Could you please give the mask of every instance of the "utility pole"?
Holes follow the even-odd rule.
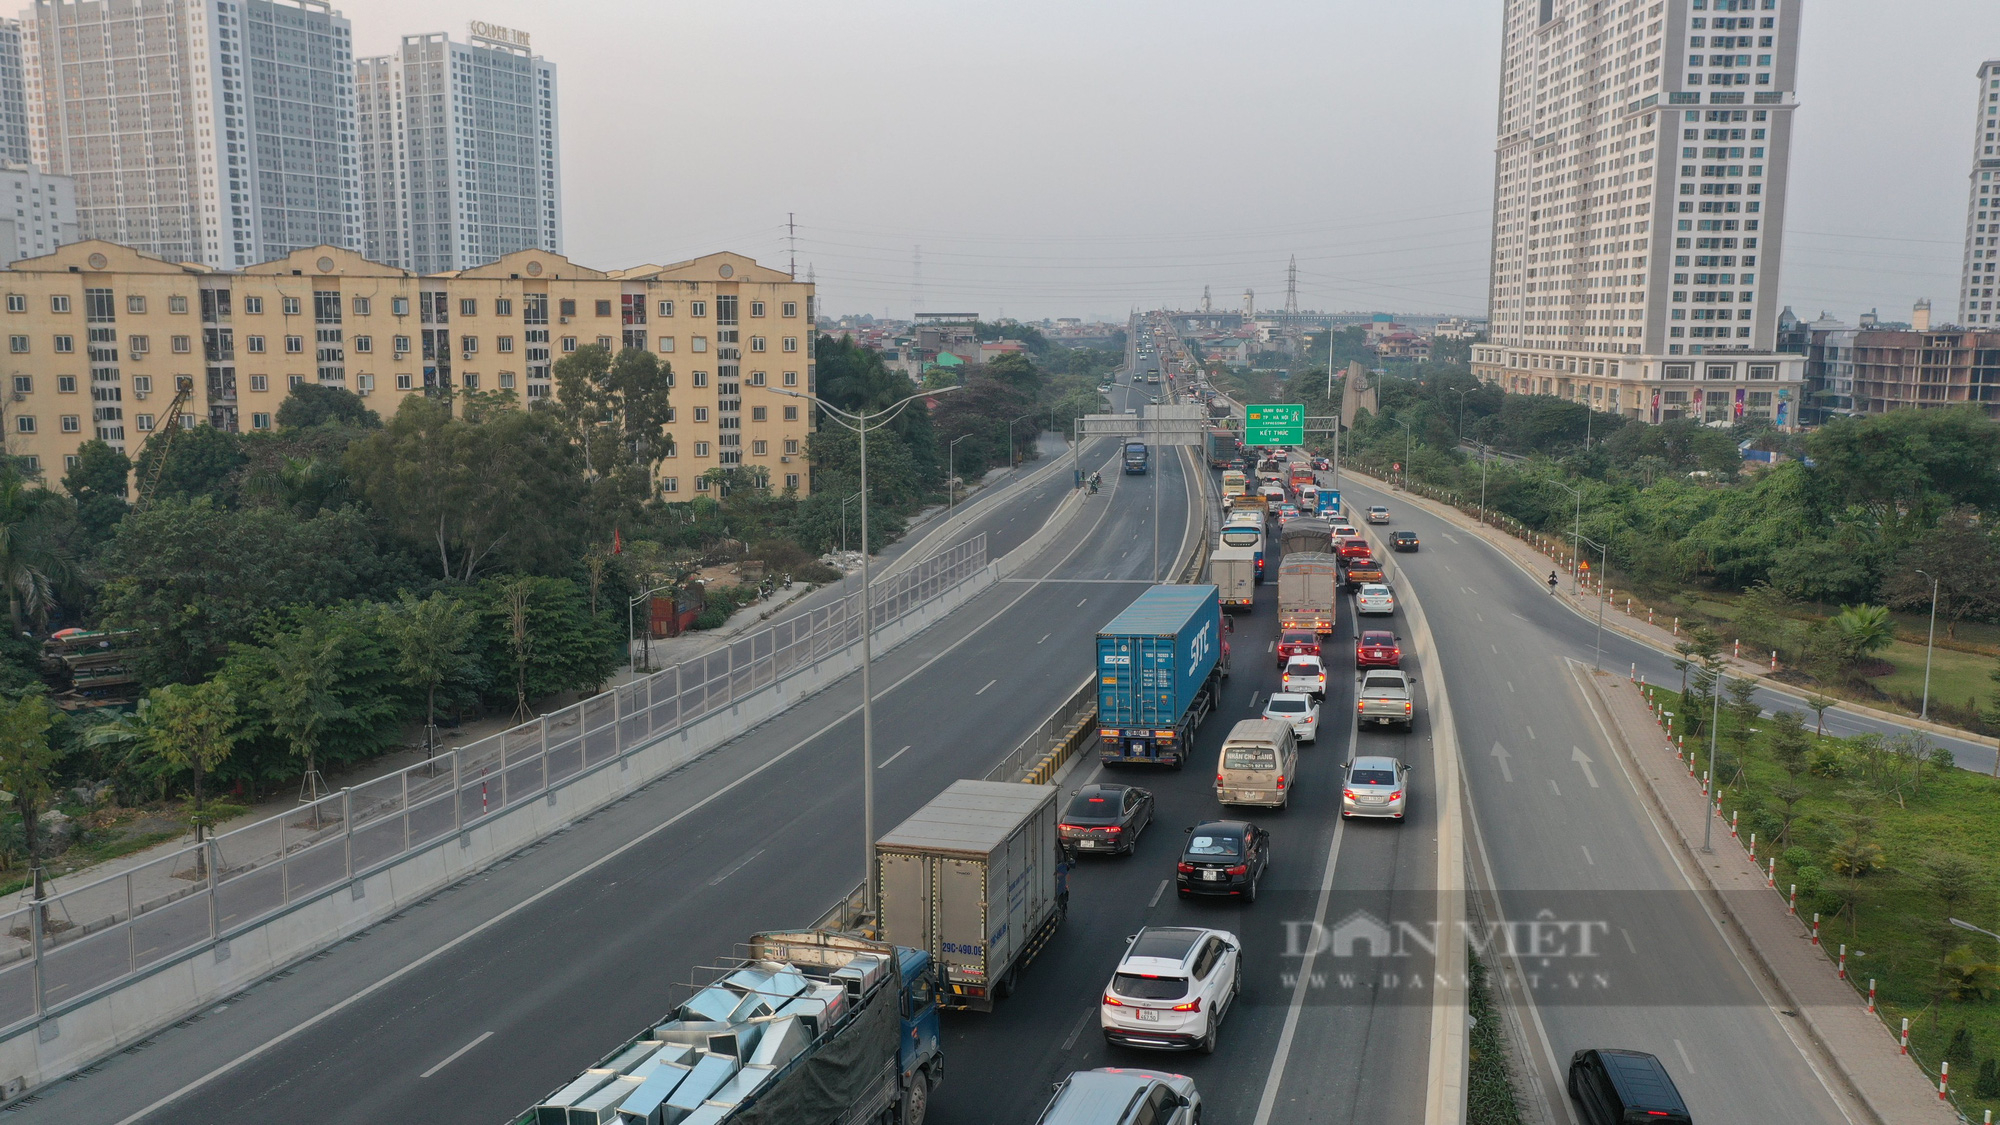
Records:
[[[797,280],[796,267],[796,238],[795,217],[793,212],[788,212],[787,226],[788,230],[789,274],[793,280]]]

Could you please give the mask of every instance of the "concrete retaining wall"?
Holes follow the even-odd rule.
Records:
[[[113,991],[61,1008],[0,1042],[0,1077],[12,1097],[69,1075],[374,924],[566,826],[747,731],[860,668],[860,646],[856,643],[749,696],[727,710],[703,717],[564,782],[546,796],[520,804],[424,850],[405,855],[284,912],[231,933],[190,956],[154,967]],[[988,566],[873,635],[878,656],[912,638],[995,583],[1005,559]],[[1067,519],[1053,517],[1036,536],[1044,545]]]

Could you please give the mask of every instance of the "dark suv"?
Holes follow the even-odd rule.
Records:
[[[1625,1125],[1629,1122],[1643,1122],[1653,1125],[1690,1125],[1690,1115],[1682,1098],[1659,1058],[1644,1052],[1613,1049],[1584,1049],[1573,1054],[1567,1081],[1568,1091],[1585,1125]]]

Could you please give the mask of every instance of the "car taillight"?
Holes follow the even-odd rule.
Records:
[[[1108,993],[1103,996],[1102,1002],[1104,1006],[1125,1006],[1122,1001]]]
[[[1365,712],[1365,702],[1357,702],[1357,712]]]
[[[1110,834],[1119,834],[1123,831],[1121,826],[1109,826],[1103,830]]]
[[[1230,875],[1237,876],[1246,875],[1248,869],[1246,864],[1239,864],[1226,869],[1226,873]]]
[[[1059,830],[1064,831],[1082,831],[1081,826],[1069,824],[1059,824]]]
[[[1405,700],[1405,709],[1407,715],[1412,712],[1412,702]]]
[[[1199,1012],[1201,1009],[1201,999],[1198,997],[1190,1002],[1173,1006],[1170,1010],[1178,1012]]]
[[[1222,787],[1224,780],[1222,773],[1218,773],[1216,776],[1215,783],[1217,787]]]
[[[1393,801],[1402,799],[1403,795],[1401,790],[1391,792],[1389,800]]]
[[[1343,789],[1343,796],[1345,799],[1352,800],[1358,799],[1356,793],[1351,789]]]
[[[1177,872],[1181,874],[1190,874],[1194,873],[1196,869],[1194,865],[1187,862],[1183,861],[1177,863]]]
[[[1285,778],[1281,773],[1277,778],[1277,789],[1282,792],[1285,788],[1286,782]]]

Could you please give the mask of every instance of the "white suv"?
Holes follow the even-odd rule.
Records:
[[[1281,689],[1283,693],[1295,693],[1324,698],[1327,688],[1327,679],[1324,666],[1319,656],[1293,655],[1282,672]]]
[[[1100,1025],[1109,1044],[1158,1049],[1190,1049],[1214,1053],[1220,1026],[1240,992],[1239,940],[1227,931],[1188,927],[1147,927],[1133,937],[1102,999]]]

